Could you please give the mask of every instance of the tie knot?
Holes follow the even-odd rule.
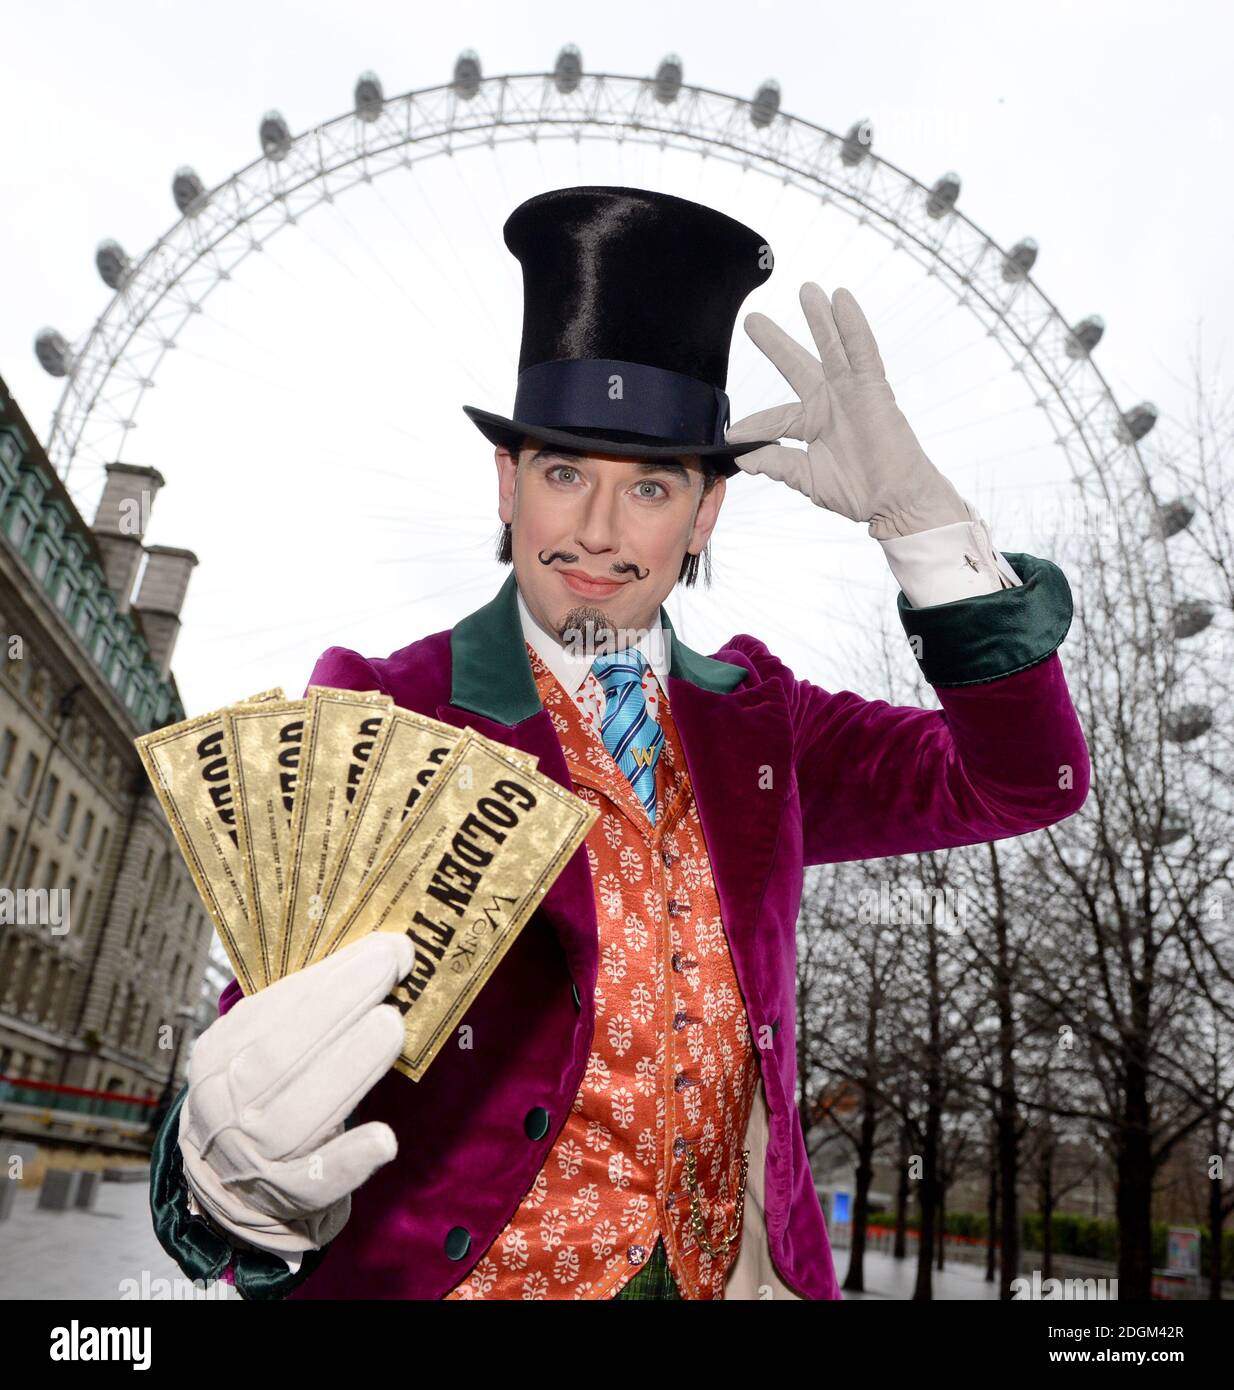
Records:
[[[636,648],[626,648],[617,652],[602,655],[593,660],[592,669],[605,691],[611,691],[635,683],[641,683],[648,665],[646,656]]]

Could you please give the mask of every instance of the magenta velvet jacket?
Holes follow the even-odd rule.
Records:
[[[801,1299],[841,1298],[796,1104],[796,927],[805,865],[934,850],[1025,834],[1071,815],[1084,803],[1090,775],[1087,750],[1056,651],[1071,621],[1071,591],[1057,566],[1030,555],[1007,555],[1024,585],[929,608],[912,609],[900,595],[899,613],[925,675],[937,689],[942,711],[892,705],[799,680],[756,636],[737,634],[709,658],[678,641],[663,606],[659,617],[669,634],[669,698],[695,792],[731,953],[753,1037],[769,1027],[772,1046],[757,1050],[767,1117],[763,1194],[766,1250],[781,1282]],[[392,1071],[367,1094],[349,1122],[386,1121],[398,1136],[399,1154],[353,1194],[350,1221],[319,1257],[262,1297],[438,1299],[465,1277],[511,1218],[550,1151],[584,1075],[593,1036],[598,932],[586,850],[580,846],[473,1005],[474,1049],[443,1049],[419,1084]],[[333,646],[320,657],[308,684],[385,691],[398,704],[533,753],[543,773],[573,788],[559,742],[538,697],[523,643],[512,572],[494,599],[458,623],[380,659]],[[539,1106],[549,1113],[545,1134],[525,1123]],[[219,1002],[224,1011],[239,995],[234,981]]]

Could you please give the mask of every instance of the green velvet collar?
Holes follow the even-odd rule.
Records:
[[[515,576],[512,570],[495,598],[458,622],[451,632],[452,677],[451,704],[511,726],[539,712],[542,708],[524,643]],[[663,604],[659,610],[659,621],[666,630],[670,661],[669,674],[708,691],[729,693],[748,675],[747,668],[697,653],[677,638]]]

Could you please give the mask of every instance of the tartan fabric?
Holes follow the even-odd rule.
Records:
[[[667,1300],[681,1300],[681,1295],[668,1265],[663,1239],[658,1238],[649,1257],[637,1274],[616,1294],[614,1298],[646,1301]]]

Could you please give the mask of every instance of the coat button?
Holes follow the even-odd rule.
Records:
[[[471,1239],[469,1231],[465,1227],[455,1226],[448,1232],[445,1242],[445,1252],[450,1260],[460,1260],[465,1257],[470,1247]]]
[[[572,982],[572,993],[573,999],[576,1009],[581,1012],[581,997],[576,983]]]
[[[538,1106],[528,1111],[524,1121],[524,1127],[528,1138],[532,1140],[539,1140],[547,1134],[549,1127],[549,1113],[545,1108]]]

